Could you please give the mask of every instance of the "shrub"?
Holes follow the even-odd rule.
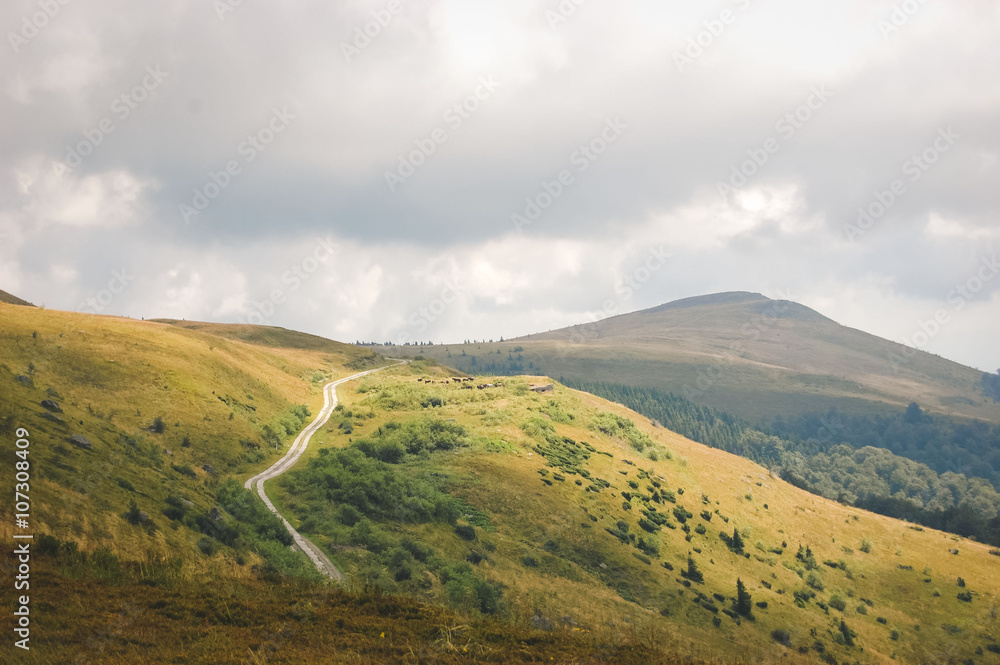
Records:
[[[149,428],[151,432],[158,434],[163,434],[165,430],[166,426],[163,418],[158,416],[154,419],[153,423]]]
[[[823,591],[825,587],[821,576],[816,571],[810,571],[805,580],[808,586],[818,591]]]
[[[829,605],[835,609],[842,612],[846,610],[846,602],[842,597],[838,595],[833,595],[829,601]]]
[[[456,525],[454,529],[456,534],[465,541],[472,541],[476,539],[476,535],[475,528],[470,525]]]
[[[868,610],[867,606],[863,604],[859,604],[856,608],[856,612],[859,614],[863,615],[867,615],[868,614]]]
[[[188,465],[182,465],[172,464],[171,466],[173,470],[184,475],[188,476],[192,478],[196,478],[197,476],[196,472]]]
[[[859,548],[861,552],[865,553],[867,554],[871,552],[872,545],[872,541],[866,537],[863,537]]]
[[[533,556],[527,555],[522,558],[522,563],[527,567],[534,568],[538,566],[538,562]]]
[[[781,644],[785,646],[790,646],[791,642],[790,635],[789,631],[784,629],[774,629],[771,634],[772,639]]]
[[[958,600],[965,602],[972,602],[972,596],[971,592],[965,591],[967,592],[961,592],[957,594]]]

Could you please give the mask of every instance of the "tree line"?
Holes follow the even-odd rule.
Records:
[[[905,412],[890,416],[847,417],[831,412],[821,417],[815,414],[777,421],[763,429],[726,412],[698,405],[678,395],[656,389],[609,383],[565,380],[566,385],[619,403],[692,440],[751,459],[781,475],[787,481],[812,493],[878,513],[1000,545],[1000,497],[991,481],[951,470],[956,467],[995,475],[997,443],[997,428],[974,423],[964,423],[929,417],[913,405]],[[946,467],[941,473],[926,464],[903,456],[877,444],[881,443],[917,455]],[[959,457],[952,462],[935,455],[932,446],[940,445]],[[872,428],[870,438],[862,435],[866,427]]]

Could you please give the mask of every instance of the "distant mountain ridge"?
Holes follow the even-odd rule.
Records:
[[[14,305],[35,307],[29,302],[2,290],[0,290],[0,302]]]
[[[1000,423],[1000,405],[983,394],[982,371],[842,325],[808,307],[790,300],[775,300],[758,293],[736,291],[687,298],[639,311],[493,344],[448,345],[422,348],[421,352],[465,370],[504,373],[538,372],[579,381],[599,381],[661,389],[684,395],[693,401],[740,415],[751,422],[837,408],[844,412],[879,413],[898,410],[915,401],[927,411]]]

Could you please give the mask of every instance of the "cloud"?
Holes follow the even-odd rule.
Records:
[[[623,4],[581,3],[570,13],[553,0],[406,3],[388,19],[384,0],[284,5],[242,3],[220,16],[211,3],[183,1],[156,10],[122,0],[97,0],[84,7],[69,3],[28,41],[0,58],[0,235],[0,280],[30,299],[70,309],[108,289],[114,271],[127,270],[136,277],[105,309],[133,315],[241,320],[264,308],[276,289],[285,294],[267,321],[349,340],[410,335],[443,340],[508,336],[570,324],[615,307],[623,311],[717,290],[790,291],[861,328],[893,336],[902,317],[933,306],[980,258],[996,249],[1000,197],[996,191],[1000,54],[993,46],[1000,15],[995,3],[927,4],[895,30],[884,30],[893,8],[883,3],[784,0],[676,6],[644,0]],[[1000,364],[986,318],[999,313],[991,290],[933,342],[938,353],[987,366]],[[575,180],[531,226],[516,233],[510,218],[568,168]],[[858,238],[844,232],[898,178],[908,189]],[[735,194],[720,197],[717,187],[772,138],[778,147]],[[80,165],[58,177],[52,168],[107,118],[115,124]],[[446,136],[395,192],[385,176],[441,129]],[[581,171],[573,159],[601,133],[609,118],[617,118],[629,128]],[[961,137],[914,181],[905,169],[949,126]],[[621,286],[658,247],[672,257],[626,299]],[[295,118],[250,158],[245,143],[266,133],[275,109],[287,109]],[[178,209],[220,178],[227,182],[190,224]],[[295,282],[319,237],[336,247],[335,255]],[[0,9],[0,20],[16,29],[37,5],[20,0]],[[457,112],[485,76],[500,83],[493,95]],[[130,97],[152,66],[167,74],[138,101]],[[368,43],[347,59],[344,47],[366,31]],[[833,93],[817,108],[807,108],[818,86]],[[134,102],[124,118],[112,108],[123,95]],[[736,18],[719,28],[724,8]],[[679,72],[677,53],[692,60]],[[222,175],[235,160],[239,174]]]

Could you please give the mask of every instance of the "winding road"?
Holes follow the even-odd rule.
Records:
[[[325,425],[338,403],[336,388],[340,385],[397,365],[407,364],[409,360],[399,360],[396,364],[363,372],[324,385],[324,405],[312,423],[300,432],[285,455],[268,469],[246,481],[245,487],[252,491],[256,488],[257,493],[271,512],[281,519],[297,547],[307,555],[320,572],[336,582],[344,581],[343,575],[320,548],[299,533],[279,512],[265,493],[264,485],[265,481],[278,477],[294,466],[305,451],[312,436]]]

